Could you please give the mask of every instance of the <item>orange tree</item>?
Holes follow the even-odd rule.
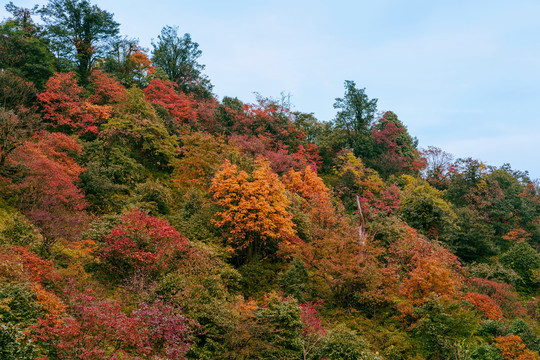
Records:
[[[210,191],[221,209],[217,214],[219,218],[213,222],[227,234],[227,240],[232,250],[238,253],[243,251],[248,260],[269,251],[269,247],[295,237],[295,232],[293,228],[292,216],[286,209],[290,202],[286,197],[285,188],[277,176],[271,170],[268,162],[262,158],[258,158],[255,163],[255,169],[251,175],[227,161],[222,166],[213,179]]]

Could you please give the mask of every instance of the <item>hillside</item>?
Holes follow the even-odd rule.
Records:
[[[120,34],[112,14],[84,0],[51,0],[44,8],[23,9],[10,3],[5,8],[13,15],[0,22],[0,359],[413,359],[482,359],[486,360],[539,359],[540,343],[540,188],[537,181],[508,165],[493,167],[473,158],[456,158],[434,145],[423,149],[394,112],[381,109],[355,81],[344,81],[344,94],[336,94],[336,118],[323,122],[310,113],[294,112],[286,97],[276,99],[258,95],[256,103],[245,103],[234,97],[218,99],[200,61],[201,51],[188,34],[178,34],[178,28],[165,26],[150,51]]]

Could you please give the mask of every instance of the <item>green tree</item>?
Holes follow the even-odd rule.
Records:
[[[377,108],[377,99],[369,99],[365,92],[365,88],[361,89],[356,88],[355,82],[347,80],[345,83],[345,94],[343,98],[337,98],[334,104],[334,108],[339,110],[334,121],[336,129],[342,131],[345,138],[346,138],[348,147],[352,149],[355,155],[365,160],[369,158],[373,155],[374,147],[374,142],[371,137],[371,128]]]
[[[103,10],[86,0],[49,0],[48,4],[40,10],[42,18],[46,25],[47,36],[50,40],[52,48],[58,57],[67,60],[67,64],[74,64],[82,84],[86,85],[94,63],[100,58],[104,58],[107,50],[106,44],[117,37],[119,30],[119,24],[113,20],[113,14]]]
[[[47,41],[42,37],[42,30],[38,25],[34,23],[31,16],[35,14],[37,6],[31,9],[19,8],[11,2],[5,6],[6,10],[12,14],[12,17],[7,19],[0,23],[0,69],[8,70],[28,81],[32,81],[37,88],[41,89],[47,80],[53,73],[53,62],[54,58],[48,47]]]
[[[509,251],[504,254],[501,259],[503,264],[517,272],[522,278],[524,282],[524,286],[520,290],[529,291],[537,290],[540,283],[540,254],[526,242],[518,242],[511,247]]]
[[[445,191],[441,191],[429,185],[426,181],[417,180],[407,175],[402,176],[409,182],[405,187],[402,193],[401,202],[399,213],[404,220],[411,226],[418,230],[422,233],[429,236],[446,240],[448,235],[455,229],[455,222],[457,217],[450,204],[443,199]]]
[[[181,37],[178,36],[178,27],[165,26],[161,31],[157,42],[152,42],[152,46],[154,47],[152,59],[155,65],[163,69],[170,79],[178,84],[180,89],[186,93],[193,93],[198,96],[204,98],[211,98],[211,94],[212,86],[209,80],[202,73],[205,67],[197,62],[202,53],[198,43],[192,41],[190,34],[185,34]]]

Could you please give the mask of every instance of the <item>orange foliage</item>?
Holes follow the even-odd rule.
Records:
[[[194,132],[180,136],[180,139],[183,145],[180,150],[180,159],[175,162],[175,168],[172,181],[181,189],[185,189],[193,186],[197,186],[206,189],[210,186],[211,179],[225,158],[226,155],[238,151],[233,145],[227,145],[223,139],[203,132]]]
[[[500,336],[495,338],[495,339],[504,359],[507,360],[539,360],[538,354],[536,354],[527,349],[520,336],[516,335],[510,335],[508,336]]]
[[[514,242],[518,242],[523,241],[528,242],[531,238],[531,234],[521,228],[515,228],[502,237],[503,239],[508,240]]]
[[[463,299],[470,301],[476,309],[480,311],[483,315],[489,319],[500,319],[504,316],[499,306],[488,296],[483,294],[475,293],[468,293]]]
[[[413,306],[421,306],[430,295],[435,295],[452,300],[459,296],[463,281],[460,264],[458,258],[446,249],[419,236],[414,229],[406,227],[404,237],[394,242],[389,250],[388,260],[395,276],[401,279],[400,295],[404,297],[404,302],[399,305],[399,309],[402,315],[412,315]]]
[[[18,256],[19,260],[22,264],[25,271],[29,274],[33,282],[42,283],[48,281],[54,282],[58,280],[59,276],[51,260],[46,260],[34,253],[21,246],[18,246],[13,249]]]
[[[308,166],[301,171],[290,170],[283,178],[283,182],[287,189],[298,194],[308,202],[306,209],[313,218],[324,224],[328,224],[335,215],[335,210],[332,203],[329,190],[317,174],[313,168]]]
[[[294,237],[296,233],[293,229],[292,216],[286,209],[289,203],[284,191],[285,187],[278,178],[271,170],[268,162],[262,158],[257,158],[256,167],[251,177],[244,171],[239,171],[237,167],[226,160],[220,170],[214,177],[210,191],[217,202],[223,209],[217,213],[220,219],[213,222],[229,233],[228,239],[230,244],[236,249],[247,249],[258,252],[268,241],[283,241]]]
[[[430,257],[426,258],[421,258],[417,261],[414,269],[408,274],[408,278],[402,283],[401,292],[406,298],[416,305],[422,304],[427,297],[432,294],[436,294],[443,297],[452,298],[458,294],[458,290],[462,283],[462,279],[439,259],[435,257]]]

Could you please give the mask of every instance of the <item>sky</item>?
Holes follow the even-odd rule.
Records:
[[[412,0],[255,1],[217,0],[92,0],[101,8],[113,13],[123,35],[139,39],[141,45],[151,50],[151,44],[165,25],[178,26],[180,34],[189,33],[202,51],[200,62],[206,66],[205,73],[212,81],[215,95],[237,97],[246,102],[255,102],[254,91],[266,97],[279,98],[282,92],[291,95],[292,110],[313,113],[321,121],[333,120],[336,111],[333,107],[336,98],[344,96],[344,80],[353,80],[371,98],[377,98],[379,111],[393,111],[419,141],[419,147],[436,146],[458,157],[472,157],[495,167],[509,162],[513,169],[529,171],[532,178],[540,179],[540,113],[536,107],[540,102],[540,2],[536,0],[491,1],[461,0],[448,1]],[[14,1],[16,6],[30,7],[47,1]],[[2,8],[0,18],[6,18],[7,14]]]

